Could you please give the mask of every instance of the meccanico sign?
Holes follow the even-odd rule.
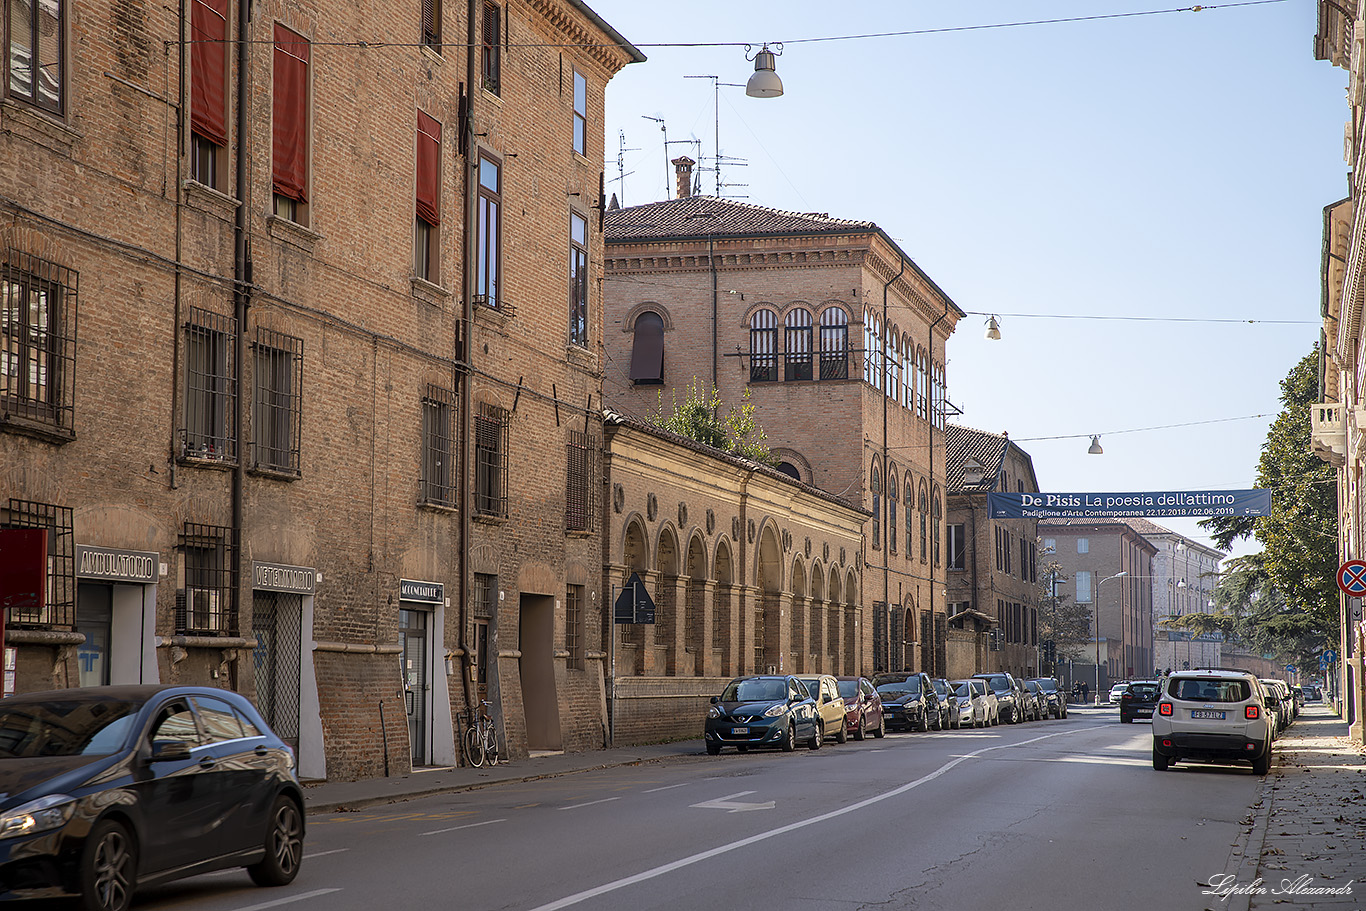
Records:
[[[988,493],[990,517],[1002,519],[1030,518],[1035,519],[1100,519],[1130,517],[1210,517],[1221,516],[1252,517],[1269,515],[1271,508],[1271,490],[1249,489],[1245,490],[1223,490],[1104,493],[1099,492],[1063,493]]]

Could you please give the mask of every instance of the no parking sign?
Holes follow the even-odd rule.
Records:
[[[1358,560],[1350,560],[1341,564],[1336,576],[1337,584],[1341,591],[1350,596],[1361,597],[1366,594],[1366,561]]]

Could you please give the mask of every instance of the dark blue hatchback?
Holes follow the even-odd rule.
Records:
[[[704,736],[707,752],[716,756],[724,746],[734,746],[742,753],[753,747],[772,747],[792,752],[799,740],[812,749],[819,749],[823,739],[816,705],[807,689],[797,677],[780,675],[759,675],[732,679],[720,696],[712,697],[705,724]]]

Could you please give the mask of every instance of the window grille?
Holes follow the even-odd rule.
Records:
[[[12,498],[8,500],[2,527],[14,529],[48,529],[47,581],[44,605],[37,610],[10,608],[6,615],[6,623],[10,628],[75,629],[75,594],[76,590],[73,513],[72,508]]]
[[[596,437],[587,433],[571,431],[569,435],[566,486],[566,530],[592,532],[597,528],[594,490],[597,488],[599,443]]]
[[[178,634],[211,636],[236,635],[238,630],[235,596],[235,548],[231,528],[191,523],[185,523],[182,533],[180,545],[184,566],[184,585],[177,593],[176,614],[176,630]]]
[[[298,475],[300,471],[300,444],[302,389],[302,340],[258,327],[254,347],[255,406],[253,416],[252,458],[254,467]]]
[[[492,574],[474,573],[474,585],[473,616],[482,619],[494,619],[497,599],[497,576]]]
[[[821,315],[820,326],[820,380],[848,379],[848,317],[843,309],[836,307],[827,308]]]
[[[453,433],[456,396],[452,391],[429,385],[422,400],[423,442],[420,502],[433,505],[452,506],[456,504]]]
[[[511,415],[506,409],[483,402],[475,421],[475,515],[502,517],[507,517],[507,473],[508,467],[507,430]]]
[[[7,250],[0,266],[0,413],[42,422],[69,435],[74,431],[74,373],[76,349],[77,272],[19,251]]]
[[[812,379],[812,325],[810,312],[802,307],[789,312],[785,320],[784,347],[784,379],[788,381]]]
[[[566,595],[565,640],[565,648],[568,653],[567,666],[572,669],[584,669],[583,633],[582,629],[583,619],[584,585],[568,585]]]
[[[777,316],[772,310],[760,310],[754,314],[751,320],[750,337],[750,382],[769,382],[777,380]]]
[[[186,338],[185,425],[182,431],[185,457],[205,460],[235,462],[237,458],[237,434],[232,419],[237,392],[235,369],[236,319],[199,308],[191,308],[190,317],[185,326]]]
[[[297,749],[300,729],[300,675],[302,600],[300,595],[268,591],[255,591],[253,597],[252,635],[259,642],[253,654],[256,702],[263,716],[275,732]]]

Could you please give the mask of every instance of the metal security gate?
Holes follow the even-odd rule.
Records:
[[[413,766],[426,765],[428,719],[427,700],[430,686],[428,676],[428,612],[421,610],[400,609],[398,630],[402,649],[401,659],[406,709],[410,740]]]
[[[256,590],[253,599],[253,631],[258,644],[253,654],[257,707],[274,731],[297,751],[299,746],[302,595]]]

